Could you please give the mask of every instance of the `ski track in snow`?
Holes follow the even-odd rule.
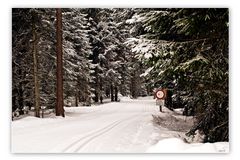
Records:
[[[66,152],[67,151],[76,145],[79,147],[72,152],[77,152],[82,148],[95,139],[104,134],[110,131],[114,128],[121,123],[122,123],[133,118],[132,116],[128,118],[123,120],[116,121],[112,123],[109,125],[105,126],[105,127],[98,130],[85,136],[74,142],[64,149],[62,152]],[[80,143],[81,142],[83,143]]]
[[[40,119],[32,117],[28,117],[12,122],[12,152],[17,153],[112,153],[116,152],[119,153],[144,152],[157,141],[155,140],[151,140],[151,134],[155,131],[155,127],[152,124],[152,114],[158,113],[158,108],[155,104],[155,100],[150,97],[146,97],[135,100],[123,97],[120,102],[107,103],[90,107],[76,107],[66,108],[66,118],[50,118]]]

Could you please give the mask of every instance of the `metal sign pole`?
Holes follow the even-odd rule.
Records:
[[[162,112],[162,105],[159,105],[159,111]]]

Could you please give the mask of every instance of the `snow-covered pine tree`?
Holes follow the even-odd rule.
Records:
[[[40,107],[41,103],[40,98],[41,98],[40,91],[40,87],[39,82],[40,84],[41,78],[40,73],[42,72],[39,60],[42,55],[39,54],[41,49],[39,46],[41,34],[42,24],[42,9],[13,9],[13,112],[17,107],[20,111],[20,114],[24,114],[22,110],[25,106],[25,109],[29,109],[34,106],[35,110],[35,116],[40,117]],[[18,95],[15,97],[16,93]]]
[[[103,98],[111,96],[111,101],[117,101],[119,90],[122,95],[129,94],[131,80],[129,71],[130,67],[129,59],[131,56],[131,50],[124,43],[126,39],[130,36],[129,31],[128,25],[126,25],[125,20],[129,18],[132,9],[100,9],[85,9],[84,11],[88,16],[90,27],[91,25],[89,35],[92,48],[92,54],[89,59],[92,61],[91,68],[92,85],[93,99],[97,102],[100,100],[102,103]]]
[[[131,53],[129,57],[129,66],[130,76],[128,77],[131,77],[130,82],[130,87],[131,95],[133,98],[137,98],[138,96],[142,96],[151,95],[153,87],[150,87],[148,83],[145,83],[149,80],[148,79],[143,73],[147,68],[144,62],[144,58],[142,57],[147,57],[151,55],[151,51],[149,54],[149,48],[154,48],[151,44],[144,39],[141,35],[142,34],[144,29],[143,28],[141,21],[137,19],[138,15],[146,10],[150,10],[148,9],[132,9],[130,16],[132,17],[128,17],[125,21],[128,26],[128,30],[130,35],[125,41],[125,45],[130,49]]]
[[[19,110],[19,114],[24,114],[24,106],[27,102],[31,107],[33,104],[33,94],[30,93],[33,91],[32,70],[32,62],[31,45],[30,41],[32,37],[31,26],[31,18],[30,9],[23,9],[13,8],[12,11],[12,111],[15,112],[13,111]]]
[[[126,23],[126,20],[130,18],[132,15],[134,10],[130,8],[113,8],[112,11],[111,16],[116,24],[115,24],[117,31],[118,29],[117,39],[118,39],[120,43],[118,43],[118,58],[120,61],[119,65],[117,69],[120,75],[119,78],[120,83],[119,86],[119,91],[121,95],[125,96],[130,95],[131,79],[131,69],[132,69],[131,65],[132,65],[131,61],[133,53],[132,53],[130,48],[123,42],[125,42],[127,38],[131,37],[131,35],[129,31],[131,28],[131,26],[130,25]]]
[[[40,101],[41,105],[47,107],[47,109],[51,109],[55,108],[56,102],[56,49],[56,13],[55,9],[49,8],[45,8],[47,9],[41,9],[41,27],[39,27],[39,36],[38,51],[39,55],[38,59],[39,63],[39,76],[40,96]]]
[[[153,10],[143,9],[142,11],[135,14],[129,22],[134,23],[140,23],[142,28],[137,29],[138,39],[134,39],[131,44],[138,50],[143,53],[142,59],[149,68],[144,74],[154,80],[151,85],[166,87],[173,90],[174,93],[180,93],[182,97],[184,96],[186,101],[185,110],[190,113],[195,113],[198,121],[193,127],[189,134],[193,134],[197,130],[201,130],[206,136],[205,140],[210,142],[228,140],[228,9],[157,9]]]
[[[73,9],[64,9],[63,14],[63,23],[64,23],[63,27],[64,33],[64,60],[65,78],[65,91],[66,97],[75,97],[75,105],[78,106],[78,101],[82,102],[84,106],[85,105],[91,105],[90,90],[90,64],[89,57],[91,53],[91,47],[89,41],[89,35],[88,37],[89,30],[88,21],[85,14],[84,14],[82,9],[77,9],[71,8]]]
[[[88,23],[87,22],[89,32],[88,32],[90,47],[91,45],[91,53],[89,57],[90,65],[89,64],[90,72],[90,78],[91,76],[90,83],[91,97],[94,101],[95,102],[99,102],[100,98],[100,91],[99,72],[100,68],[99,59],[99,53],[101,49],[102,44],[100,42],[99,38],[97,25],[99,20],[98,19],[98,13],[100,9],[88,8],[90,9],[82,9],[83,11],[87,16],[86,16]]]
[[[110,87],[111,100],[113,101],[117,101],[118,87],[120,83],[119,78],[120,80],[120,75],[118,71],[118,69],[120,66],[121,61],[120,58],[119,50],[120,38],[119,33],[120,33],[116,26],[116,22],[112,19],[111,15],[112,13],[112,9],[105,9],[101,11],[100,10],[99,14],[101,18],[101,22],[98,25],[99,31],[99,38],[101,42],[103,45],[103,49],[101,54],[100,55],[100,66],[104,68],[104,69],[101,76],[101,80],[107,82],[108,86],[105,86],[106,90],[107,88],[109,89]]]

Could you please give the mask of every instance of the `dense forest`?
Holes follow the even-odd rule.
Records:
[[[222,8],[151,8],[64,8],[60,9],[50,8],[13,8],[12,13],[12,110],[13,116],[18,112],[21,116],[29,110],[33,110],[36,117],[40,117],[40,109],[55,109],[56,116],[64,116],[63,106],[90,106],[94,103],[104,103],[107,98],[116,102],[120,101],[119,95],[128,96],[135,99],[141,96],[152,96],[154,88],[168,88],[166,105],[169,109],[184,108],[183,114],[187,116],[195,116],[196,122],[186,135],[194,135],[197,129],[206,135],[205,142],[228,141],[229,137],[229,95],[228,91],[229,63],[228,59],[229,47],[229,16],[228,9]]]

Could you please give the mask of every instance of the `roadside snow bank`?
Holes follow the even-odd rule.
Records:
[[[145,152],[150,153],[228,153],[229,151],[229,142],[225,142],[207,143],[194,143],[188,144],[190,143],[185,143],[184,141],[178,138],[167,138],[169,139],[165,139],[161,140],[155,145],[150,148]]]

